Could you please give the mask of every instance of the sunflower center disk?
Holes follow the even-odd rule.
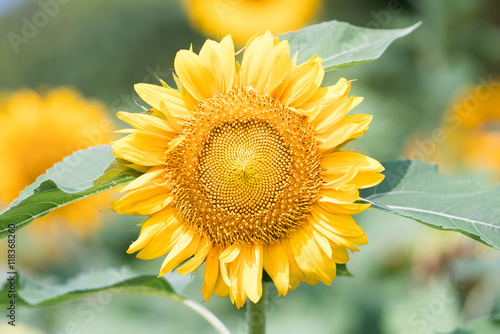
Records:
[[[278,132],[265,122],[246,121],[240,122],[224,123],[214,128],[209,135],[201,152],[199,159],[200,182],[203,183],[206,196],[217,204],[218,208],[228,212],[235,212],[243,214],[257,213],[271,207],[277,200],[277,193],[281,193],[289,179],[289,173],[291,161],[290,153]]]
[[[302,224],[318,194],[322,171],[314,133],[304,117],[294,113],[273,99],[242,89],[237,89],[207,100],[199,105],[193,118],[183,124],[183,141],[168,157],[167,164],[176,205],[181,219],[195,226],[197,230],[221,246],[228,246],[234,243],[250,244],[275,242],[288,234]]]

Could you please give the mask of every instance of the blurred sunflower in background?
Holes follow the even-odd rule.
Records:
[[[493,81],[475,86],[465,88],[452,100],[448,109],[444,114],[442,123],[439,128],[434,130],[430,136],[415,134],[408,139],[405,150],[405,156],[411,159],[417,159],[432,163],[438,163],[440,171],[450,174],[456,174],[485,173],[488,180],[486,182],[495,184],[500,181],[500,83]],[[450,264],[457,260],[475,256],[494,256],[498,253],[493,248],[487,247],[457,233],[443,233],[439,231],[426,230],[424,234],[415,236],[420,240],[410,246],[414,265],[414,272],[419,280],[426,280],[450,269]]]
[[[443,129],[450,140],[445,141],[442,149],[443,163],[449,169],[451,164],[463,165],[469,170],[477,170],[489,173],[499,182],[500,178],[500,82],[496,81],[485,85],[481,85],[467,89],[453,104],[449,122],[445,122]]]
[[[10,325],[6,323],[4,323],[0,324],[0,332],[3,334],[46,334],[46,332],[40,330],[23,323],[16,322],[15,326]]]
[[[464,169],[466,173],[475,172],[485,173],[496,183],[500,181],[500,83],[493,81],[464,89],[451,103],[449,109],[445,114],[440,129],[427,138],[421,138],[424,136],[415,135],[406,143],[406,156],[430,162],[438,163],[443,170],[451,174]]]
[[[297,30],[303,27],[315,17],[319,12],[322,0],[206,0],[185,0],[184,2],[186,11],[193,26],[208,35],[216,38],[230,34],[237,45],[244,45],[255,33],[262,33],[269,30],[279,33]]]
[[[221,297],[230,295],[232,302],[241,307],[248,298],[256,303],[262,295],[262,274],[264,269],[282,295],[304,282],[315,285],[320,281],[329,285],[336,276],[336,263],[347,263],[349,256],[347,250],[358,251],[356,247],[368,243],[365,234],[351,216],[366,209],[370,204],[359,203],[359,189],[373,186],[381,182],[383,168],[379,162],[361,154],[340,149],[348,142],[359,137],[368,129],[372,116],[361,114],[346,116],[363,98],[348,96],[351,83],[342,78],[334,86],[320,87],[324,76],[321,58],[315,57],[299,65],[290,56],[289,44],[267,32],[248,41],[240,66],[236,61],[233,42],[229,34],[219,43],[208,40],[197,55],[191,50],[179,50],[174,63],[178,89],[147,84],[135,85],[138,95],[152,107],[152,115],[121,112],[117,116],[135,128],[120,131],[129,135],[111,144],[116,156],[131,162],[133,167],[146,173],[121,190],[126,194],[112,204],[117,213],[151,216],[142,226],[140,237],[129,247],[128,253],[140,251],[137,256],[142,259],[154,259],[167,253],[159,275],[164,275],[190,259],[177,269],[182,275],[193,272],[206,261],[203,292],[206,301],[214,292]]]
[[[23,189],[32,183],[50,167],[75,151],[101,144],[105,144],[112,140],[114,127],[112,122],[106,115],[105,107],[98,102],[85,100],[76,90],[69,88],[55,88],[41,94],[32,90],[22,90],[11,93],[0,94],[0,155],[2,159],[0,166],[0,202],[5,207],[16,198]],[[56,240],[63,240],[68,234],[84,238],[89,237],[98,229],[101,215],[99,210],[108,206],[110,193],[104,193],[57,209],[45,216],[38,219],[22,232],[34,237],[43,235],[47,247],[57,244]],[[41,259],[48,258],[40,255]]]

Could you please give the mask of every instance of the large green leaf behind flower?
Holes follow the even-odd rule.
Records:
[[[415,24],[407,28],[401,29],[372,29],[359,27],[351,25],[345,22],[329,21],[307,27],[298,31],[281,35],[281,38],[288,40],[293,55],[298,49],[298,56],[297,63],[301,63],[316,55],[323,58],[323,67],[327,70],[350,67],[356,65],[378,59],[391,43],[397,39],[407,35],[417,28],[421,22]]]
[[[415,220],[436,229],[457,231],[495,248],[500,250],[500,187],[489,190],[467,178],[456,178],[448,177],[438,173],[437,165],[416,161],[406,160],[402,161],[393,161],[384,163],[386,177],[382,183],[375,187],[362,190],[359,195],[364,199],[373,203],[375,208]]]
[[[75,152],[55,165],[33,183],[20,193],[19,197],[0,215],[0,238],[5,237],[9,232],[9,226],[17,230],[27,225],[35,219],[46,215],[53,210],[71,203],[108,190],[127,183],[136,177],[131,169],[127,168],[114,158],[110,145],[102,145]]]
[[[201,305],[175,292],[166,279],[152,275],[137,275],[124,268],[119,270],[110,268],[106,270],[82,273],[62,285],[44,285],[33,281],[19,274],[8,275],[0,290],[0,305],[10,305],[14,292],[16,305],[25,306],[36,306],[55,305],[72,299],[95,296],[103,303],[108,303],[113,294],[132,294],[149,295],[167,298],[178,302],[192,309],[206,319],[220,333],[228,334],[229,332],[218,318]]]

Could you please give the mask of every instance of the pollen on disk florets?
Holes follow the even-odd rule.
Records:
[[[236,88],[224,94],[220,94],[199,104],[192,118],[183,123],[181,135],[185,138],[167,157],[166,168],[176,206],[183,221],[193,225],[217,245],[226,246],[236,243],[249,244],[275,242],[301,225],[312,203],[316,200],[321,182],[322,169],[315,136],[305,117],[294,112],[273,99],[244,88]]]

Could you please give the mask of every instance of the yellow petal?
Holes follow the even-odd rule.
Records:
[[[345,174],[338,174],[333,176],[327,177],[323,176],[323,179],[327,182],[322,186],[328,188],[333,187],[337,187],[345,184],[352,180],[358,173],[360,170],[363,163],[362,161],[359,162],[351,166]]]
[[[287,41],[283,41],[274,47],[273,48],[267,58],[259,78],[257,80],[255,87],[259,93],[270,96],[272,96],[272,93],[285,79],[291,67],[291,63],[289,51],[289,46]]]
[[[385,177],[384,175],[379,173],[373,172],[360,172],[350,181],[349,182],[355,185],[360,189],[371,187],[377,185],[381,182],[382,182]]]
[[[368,244],[368,240],[366,235],[363,234],[363,235],[354,238],[350,237],[349,240],[351,242],[355,245],[357,245],[359,246]]]
[[[163,229],[167,226],[168,219],[172,214],[173,211],[172,208],[160,212],[148,219],[144,222],[141,228],[140,234],[137,240],[131,244],[126,253],[133,253],[141,249]]]
[[[195,252],[195,256],[180,267],[176,270],[182,275],[184,275],[195,271],[205,260],[209,252],[212,248],[212,244],[206,240],[202,240],[203,246]],[[200,248],[199,244],[197,248]]]
[[[174,131],[178,133],[181,132],[181,127],[178,121],[172,114],[168,109],[165,104],[164,101],[160,101],[160,108],[161,112],[165,115],[166,119],[165,120],[168,124]]]
[[[332,125],[324,131],[318,134],[319,137],[323,139],[327,142],[332,141],[336,141],[336,144],[331,143],[330,146],[335,146],[339,145],[344,142],[358,137],[368,130],[369,125],[373,117],[372,115],[357,114],[348,116],[343,118],[335,124]],[[345,129],[349,129],[347,135],[343,134],[348,130]]]
[[[164,153],[168,153],[178,146],[185,138],[186,137],[180,136],[179,136],[175,138],[167,144],[167,148],[168,148],[166,152]]]
[[[223,262],[219,260],[220,272],[221,277],[227,286],[231,287],[231,281],[229,271],[230,273],[230,263],[226,262]]]
[[[154,127],[151,131],[161,131],[171,133],[176,132],[173,128],[169,126],[169,124],[163,120],[157,117],[146,114],[122,112],[118,112],[117,115],[118,118],[131,125],[135,128],[139,130],[144,130],[148,128]]]
[[[333,198],[324,196],[319,198],[317,202],[319,206],[320,206],[329,211],[336,214],[345,215],[350,215],[357,214],[367,209],[372,204],[367,204],[347,203],[338,201]]]
[[[232,262],[227,264],[229,267],[229,274],[230,284],[228,284],[230,287],[230,294],[231,300],[238,308],[242,307],[245,303],[247,295],[243,287],[243,275],[244,265],[243,261],[239,258]]]
[[[354,247],[349,238],[342,235],[339,235],[337,230],[333,229],[329,224],[323,222],[319,223],[314,217],[309,216],[307,219],[313,228],[330,240],[331,242],[336,244],[342,247],[347,248],[353,251],[358,251],[357,247]]]
[[[313,97],[320,86],[324,76],[324,71],[321,65],[321,59],[317,57],[313,57],[308,61],[292,69],[284,86],[281,94],[278,99],[280,100],[282,104],[296,108],[300,108],[308,100]]]
[[[168,187],[164,186],[153,185],[148,187],[130,191],[114,203],[113,209],[119,213],[133,215],[151,215],[163,209],[173,201],[173,197],[168,192]]]
[[[232,39],[230,35],[226,35],[222,40],[219,45],[218,49],[216,51],[219,57],[222,67],[222,73],[223,79],[225,83],[225,89],[227,90],[232,88],[235,82],[236,78],[236,70],[235,55],[234,44]]]
[[[317,231],[316,230],[312,230],[312,235],[313,233],[314,238],[318,244],[328,257],[329,258],[333,257],[332,256],[332,248],[330,245],[329,241],[325,236],[321,234]]]
[[[206,258],[204,273],[204,277],[202,291],[205,300],[208,302],[210,297],[214,292],[215,287],[218,279],[219,273],[219,259],[218,261],[219,253],[219,248],[212,248],[209,252]]]
[[[177,54],[174,61],[174,67],[178,77],[182,84],[185,90],[189,92],[197,101],[201,102],[215,95],[218,91],[216,74],[209,70],[211,66],[205,63],[199,56],[192,52],[185,50],[180,50]]]
[[[183,84],[179,78],[173,72],[173,77],[176,84],[184,102],[186,105],[187,110],[194,110],[196,106],[199,102],[190,92],[185,89]]]
[[[326,170],[324,174],[327,175],[343,175],[349,171],[354,164],[362,163],[361,165],[360,172],[380,172],[384,170],[383,166],[376,160],[361,154],[353,152],[344,151],[340,152],[335,152],[328,154],[322,156],[323,165]]]
[[[138,95],[147,103],[154,108],[161,110],[160,103],[163,101],[168,110],[176,117],[181,117],[190,116],[191,114],[186,105],[184,101],[180,92],[176,90],[167,88],[161,86],[144,83],[136,84],[135,83],[134,87]]]
[[[288,292],[289,286],[289,265],[288,256],[286,250],[284,249],[285,245],[279,242],[274,243],[266,245],[266,248],[264,252],[264,260],[263,264],[264,268],[273,281],[280,295],[284,295]]]
[[[356,115],[352,115],[345,117],[344,122],[348,123],[350,122],[359,124],[358,125],[358,127],[357,132],[353,133],[350,139],[359,137],[367,131],[371,122],[373,118],[373,115],[357,114]]]
[[[234,261],[239,254],[241,250],[241,245],[239,244],[233,244],[222,252],[219,258],[220,261],[223,262],[228,263]]]
[[[289,290],[293,290],[303,281],[307,279],[304,273],[300,268],[297,263],[291,249],[289,238],[282,239],[283,248],[287,254],[289,270]]]
[[[243,87],[248,86],[256,87],[260,76],[262,75],[262,70],[267,62],[267,58],[275,44],[274,38],[269,30],[265,34],[256,36],[248,43],[244,53],[241,65],[241,70],[239,71],[240,83]]]
[[[314,228],[312,224],[304,224],[303,223],[302,228],[306,234],[307,235],[315,240],[317,244],[322,251],[321,254],[326,256],[329,259],[331,259],[333,253],[331,244],[329,240],[324,235],[320,233]],[[324,264],[325,264],[325,266],[330,262],[332,262],[330,260],[326,260]],[[310,220],[306,220],[307,222]]]
[[[165,170],[163,166],[157,166],[149,169],[148,171],[131,182],[126,186],[120,190],[121,193],[125,192],[143,187],[146,187],[148,183],[154,182],[155,179],[163,180],[163,176],[166,174]]]
[[[318,146],[318,150],[323,153],[324,152],[331,151],[337,147],[337,146],[342,144],[352,138],[355,133],[357,132],[359,127],[358,124],[346,124],[339,128],[334,132],[327,138]],[[321,138],[320,134],[317,135]]]
[[[217,42],[213,40],[207,39],[203,45],[199,53],[199,57],[202,59],[205,64],[209,64],[215,53],[215,48],[216,48],[218,44]],[[192,52],[192,50],[189,51]]]
[[[214,291],[218,297],[222,298],[227,296],[228,295],[230,290],[229,287],[220,276],[217,279]]]
[[[297,263],[301,270],[308,276],[321,280],[324,284],[331,285],[331,279],[328,275],[321,255],[321,251],[313,236],[308,234],[301,228],[297,228],[290,236],[289,240],[291,249]]]
[[[364,235],[364,231],[358,226],[354,220],[350,215],[340,214],[334,213],[330,211],[325,209],[321,206],[317,204],[313,204],[312,208],[311,213],[317,222],[323,226],[342,236],[355,237],[359,236]]]
[[[322,196],[328,197],[335,200],[336,203],[350,203],[354,202],[359,199],[359,192],[357,186],[351,184],[344,185],[337,187],[324,187],[320,188],[319,197],[323,198]]]
[[[243,282],[243,288],[249,299],[255,303],[261,298],[262,294],[262,281],[263,259],[263,247],[261,244],[257,244],[250,247],[243,247],[241,254],[239,259],[243,266],[243,274],[242,278]]]
[[[348,262],[349,258],[349,254],[345,248],[341,247],[337,244],[332,242],[330,245],[332,249],[332,262],[339,263],[343,264]]]
[[[170,218],[168,224],[155,235],[144,247],[136,256],[137,258],[146,260],[147,259],[153,259],[163,255],[170,251],[174,246],[176,242],[182,233],[182,227],[179,223],[176,218]]]
[[[350,82],[343,78],[341,78],[335,85],[324,87],[317,89],[313,96],[306,102],[299,107],[306,112],[312,114],[310,118],[309,122],[319,122],[331,114],[333,105],[341,100],[344,100],[348,94],[350,86]]]
[[[124,164],[124,166],[125,166],[140,172],[141,173],[145,173],[152,167],[148,166],[145,166],[137,164]],[[117,188],[114,189],[118,191],[119,187]]]
[[[351,107],[355,100],[355,97],[351,96],[351,97],[344,99],[339,100],[330,106],[331,111],[328,116],[324,119],[320,121],[319,117],[313,121],[312,124],[314,128],[317,133],[321,133],[329,129],[330,127],[338,122],[347,115],[352,108]]]
[[[117,157],[131,162],[138,165],[145,166],[157,166],[163,164],[163,157],[165,152],[160,149],[154,148],[150,150],[148,145],[146,149],[137,147],[131,144],[133,142],[129,136],[135,136],[131,138],[135,138],[136,134],[133,134],[119,140],[111,143],[113,150],[113,155]],[[137,145],[139,143],[133,143]]]
[[[225,82],[222,76],[222,65],[217,53],[215,50],[219,44],[212,40],[207,40],[204,44],[199,54],[200,58],[207,67],[210,73],[212,73],[213,81],[211,84],[214,88],[214,91],[218,93],[225,93]]]
[[[205,43],[200,52],[200,56],[208,66],[211,66],[211,72],[216,73],[215,77],[217,86],[217,92],[221,93],[225,93],[227,90],[232,89],[235,81],[236,68],[235,64],[234,45],[231,36],[227,34],[220,43],[209,40]]]
[[[166,152],[170,142],[172,142],[171,137],[164,136],[156,132],[142,131],[138,131],[111,143],[113,150],[113,154],[116,156],[138,164],[149,166],[155,166],[163,164]]]
[[[159,276],[162,276],[173,270],[173,269],[185,260],[192,256],[199,242],[200,236],[191,229],[187,229],[187,230],[183,232],[179,239],[177,240],[175,245],[169,253],[163,262],[162,265]]]

